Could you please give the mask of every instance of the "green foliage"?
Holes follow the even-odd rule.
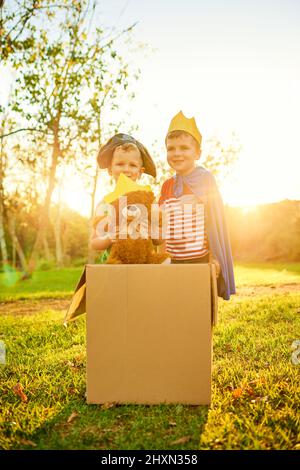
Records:
[[[62,207],[61,212],[61,233],[64,255],[64,263],[66,266],[72,264],[72,260],[78,258],[87,260],[88,253],[89,225],[87,218],[83,217],[78,213],[71,210],[67,207]],[[9,205],[9,200],[7,200],[6,210],[9,212],[9,216],[14,218],[15,230],[20,243],[24,250],[26,256],[30,254],[33,245],[37,229],[38,213],[38,206],[31,205],[27,207],[22,204],[14,206]],[[41,257],[37,265],[37,269],[50,269],[55,267],[55,261],[52,259],[49,260]],[[47,237],[50,253],[55,253],[55,238],[51,225]],[[8,227],[6,222],[5,227],[7,235],[9,257],[12,258],[12,247]],[[54,224],[54,219],[56,215],[56,208],[52,207],[51,218]],[[17,198],[14,202],[17,203]]]
[[[200,163],[206,168],[211,171],[216,178],[218,183],[227,178],[230,172],[232,167],[238,159],[239,154],[241,149],[241,145],[237,136],[233,133],[231,136],[231,141],[227,144],[222,143],[218,138],[213,138],[209,139],[206,143],[206,148],[201,155]]]
[[[91,7],[90,1],[77,2],[65,1],[55,7],[44,0],[37,9],[30,10],[30,17],[24,26],[24,32],[27,38],[18,49],[7,56],[7,60],[17,72],[13,107],[27,123],[28,127],[44,132],[49,143],[53,143],[53,135],[59,139],[59,157],[67,158],[68,151],[76,149],[87,136],[92,137],[97,129],[99,115],[105,101],[115,102],[121,90],[127,88],[129,79],[128,65],[118,51],[119,47],[118,36],[124,36],[131,31],[132,27],[113,36],[106,31],[91,26],[97,21],[95,17],[100,12]],[[7,25],[12,21],[17,20],[17,12],[12,10],[10,16],[4,16],[3,22]],[[41,16],[38,28],[34,25],[30,21],[37,12]],[[40,137],[37,133],[33,138],[38,141]],[[52,16],[47,15],[51,9]]]
[[[87,259],[88,253],[89,229],[89,223],[87,218],[68,208],[63,206],[61,209],[61,234],[65,261],[71,263],[73,259],[80,258],[78,257]],[[54,224],[54,219],[56,215],[54,206],[51,213],[51,219]],[[54,251],[54,239],[52,239],[52,244],[49,244]]]
[[[277,203],[261,205],[249,211],[239,208],[227,208],[227,216],[233,253],[236,259],[258,261],[300,261],[300,202],[287,200]]]
[[[40,259],[37,266],[37,270],[44,271],[48,271],[50,270],[55,269],[55,261],[50,261],[42,259]]]
[[[49,228],[49,218],[52,196],[58,182],[57,173],[64,165],[75,162],[82,166],[81,176],[87,183],[89,188],[93,187],[96,176],[96,164],[94,156],[103,138],[103,112],[107,108],[110,115],[106,127],[108,133],[112,116],[112,111],[117,109],[123,93],[131,100],[131,95],[128,88],[130,82],[138,77],[138,72],[129,73],[129,65],[120,52],[122,43],[131,33],[133,25],[122,31],[102,29],[95,26],[99,20],[99,3],[90,1],[64,0],[56,5],[48,0],[42,0],[29,6],[24,2],[16,2],[2,11],[1,27],[3,31],[0,45],[5,52],[2,59],[14,69],[16,75],[14,91],[7,110],[15,119],[15,124],[19,123],[20,129],[11,129],[0,136],[2,140],[21,131],[31,131],[25,138],[16,143],[15,152],[11,152],[21,165],[19,173],[34,174],[35,180],[25,178],[20,190],[29,185],[39,196],[38,210],[33,231],[35,235],[33,242],[26,240],[25,255],[30,255],[30,269],[34,266],[37,255],[41,255],[45,239],[51,242],[52,234]],[[64,243],[63,261],[61,256],[62,248],[58,241],[67,239],[63,234],[56,238],[58,263],[70,264],[73,257],[82,257],[87,255],[87,236],[85,246],[81,243],[86,229],[77,227],[79,236],[72,238],[72,229],[68,231],[68,248]],[[10,195],[12,182],[8,180],[8,169],[3,178],[5,191]],[[11,174],[14,183],[19,185],[19,175],[17,171]]]

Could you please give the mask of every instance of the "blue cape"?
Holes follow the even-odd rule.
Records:
[[[234,277],[232,256],[228,232],[225,218],[224,205],[213,175],[209,171],[202,167],[196,167],[192,173],[186,176],[178,175],[174,176],[175,180],[174,191],[176,197],[180,197],[183,193],[183,184],[187,185],[192,192],[203,199],[205,209],[206,225],[206,229],[209,243],[209,247],[212,254],[218,261],[221,268],[221,272],[217,281],[218,291],[218,295],[224,299],[229,300],[231,294],[235,294],[235,284]]]

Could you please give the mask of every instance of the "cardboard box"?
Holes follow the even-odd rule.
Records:
[[[212,340],[212,324],[216,322],[217,298],[214,268],[207,264],[184,264],[180,265],[86,265],[87,335],[87,403],[101,403],[110,402],[143,404],[176,403],[198,405],[211,403]]]

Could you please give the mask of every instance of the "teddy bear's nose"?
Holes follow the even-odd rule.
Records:
[[[139,216],[141,212],[139,208],[135,205],[129,205],[125,207],[122,212],[123,214],[123,216],[131,217],[135,217]]]
[[[133,213],[137,213],[138,211],[138,207],[134,205],[131,205],[127,206],[127,212],[129,212],[133,214]]]

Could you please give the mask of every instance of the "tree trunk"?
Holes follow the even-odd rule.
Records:
[[[91,206],[90,219],[89,223],[90,233],[92,232],[92,225],[94,216],[95,208],[95,197],[97,188],[98,176],[99,171],[97,165],[95,174],[93,180],[93,188],[91,196]],[[89,249],[88,250],[88,263],[93,264],[95,261],[96,255],[95,251]]]
[[[60,154],[60,150],[58,134],[58,123],[54,130],[54,139],[52,153],[52,161],[49,175],[48,186],[44,205],[41,210],[39,218],[38,231],[34,245],[32,251],[29,262],[28,268],[31,275],[34,270],[36,265],[37,259],[41,249],[49,224],[49,215],[51,199],[52,195],[55,185],[55,178],[58,160]]]
[[[95,197],[97,188],[99,169],[97,164],[93,180],[93,187],[91,197],[91,208],[89,226],[89,231],[90,235],[92,233],[93,221],[95,210]],[[99,149],[101,146],[102,135],[101,122],[101,112],[100,110],[97,121],[98,141]],[[88,261],[91,265],[95,262],[96,256],[97,255],[95,251],[91,250],[89,246],[88,247]],[[90,236],[89,239],[90,241]]]
[[[12,266],[15,270],[17,266],[16,261],[16,245],[12,237],[11,236],[12,244]],[[11,224],[11,230],[9,228],[9,233],[12,230],[13,233],[15,233],[15,217],[13,217],[8,221],[8,225]]]
[[[51,261],[52,257],[50,251],[46,233],[44,233],[43,243],[44,253],[45,258],[48,262]]]
[[[4,200],[3,196],[4,194],[3,185],[4,169],[3,160],[4,156],[3,147],[3,142],[1,139],[0,158],[0,242],[2,261],[5,265],[8,261],[8,255],[6,242],[5,238],[4,223]],[[1,129],[1,133],[3,133],[3,129]]]
[[[8,222],[8,226],[12,242],[12,244],[16,251],[18,255],[20,262],[22,270],[24,273],[23,279],[29,277],[28,273],[28,269],[25,255],[15,232],[15,221],[13,217],[9,217]]]
[[[95,208],[95,198],[97,187],[99,170],[97,165],[96,170],[93,180],[93,190],[91,196],[91,205],[90,220],[92,221],[94,216]]]
[[[0,194],[0,235],[1,255],[3,264],[6,264],[8,261],[8,256],[6,243],[5,236],[4,227],[3,212],[3,208],[2,197]]]
[[[15,244],[13,244],[12,249],[12,266],[15,270],[17,266],[16,263],[16,249]]]
[[[56,248],[56,264],[59,268],[63,266],[63,252],[62,248],[61,231],[61,221],[60,204],[60,200],[58,203],[56,217],[54,221],[55,244]]]

